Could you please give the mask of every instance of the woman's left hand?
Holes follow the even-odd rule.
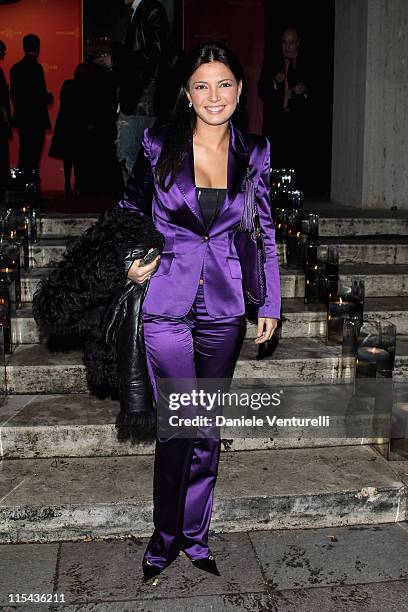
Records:
[[[278,319],[266,317],[267,318],[258,318],[258,323],[257,336],[255,340],[255,344],[260,344],[267,341],[271,339],[274,332],[277,326]]]

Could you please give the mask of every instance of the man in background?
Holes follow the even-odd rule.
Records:
[[[53,96],[47,91],[43,67],[38,61],[40,50],[40,38],[34,34],[27,34],[23,40],[23,48],[25,55],[23,59],[11,67],[10,74],[11,97],[14,109],[13,124],[18,128],[19,136],[19,167],[27,174],[31,174],[33,170],[38,171],[40,158],[45,136],[45,131],[51,128],[47,106],[53,102]]]
[[[308,117],[309,103],[308,78],[304,61],[300,49],[300,38],[296,29],[291,27],[284,30],[281,36],[280,52],[275,55],[271,54],[265,60],[259,83],[259,96],[263,100],[264,112],[263,132],[271,141],[271,153],[272,167],[279,168],[294,168],[296,172],[296,177],[302,188],[306,178],[306,154],[308,127],[309,121]]]
[[[167,38],[169,25],[166,10],[158,0],[125,0],[125,4],[131,11],[127,18],[125,27],[120,34],[117,30],[112,60],[119,91],[119,111],[117,125],[117,156],[121,165],[125,182],[132,171],[141,147],[144,129],[154,126],[157,118],[157,97],[160,66]]]
[[[0,203],[4,195],[7,185],[9,170],[9,139],[11,135],[11,116],[10,109],[9,88],[3,71],[0,67]],[[0,61],[4,60],[7,48],[4,42],[0,40]]]

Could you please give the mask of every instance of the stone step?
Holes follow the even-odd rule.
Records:
[[[326,338],[326,307],[322,304],[304,304],[303,298],[288,298],[283,300],[282,305],[283,322],[281,334],[283,338]],[[385,319],[396,325],[398,334],[408,334],[408,297],[394,298],[366,298],[364,320]],[[35,344],[40,342],[39,331],[33,318],[31,304],[24,304],[22,308],[16,311],[12,319],[13,340],[15,344]],[[247,322],[246,338],[255,338],[257,329],[253,323]]]
[[[17,346],[13,354],[6,357],[6,376],[9,394],[18,394],[59,393],[83,393],[88,391],[87,387],[84,367],[82,363],[82,353],[78,351],[51,352],[42,344],[26,345]]]
[[[383,236],[392,235],[404,236],[408,235],[408,219],[405,214],[395,214],[391,215],[389,210],[383,211],[372,211],[353,209],[339,210],[333,205],[331,210],[320,211],[312,206],[308,206],[307,212],[316,212],[320,215],[319,224],[319,230],[322,237],[330,236],[339,237]],[[41,237],[63,237],[79,235],[97,220],[98,214],[68,214],[46,213],[39,216],[39,229]]]
[[[98,216],[97,214],[80,214],[76,213],[71,215],[69,214],[47,213],[39,216],[39,233],[41,238],[48,238],[50,237],[59,238],[76,236],[81,234],[97,220]]]
[[[332,202],[313,200],[306,199],[304,203],[305,212],[318,214],[320,219],[320,231],[321,235],[333,236],[348,236],[385,235],[392,234],[407,235],[408,223],[408,215],[405,209],[396,210],[384,209],[366,209],[340,205]]]
[[[347,285],[353,279],[364,280],[366,297],[403,297],[408,296],[408,265],[399,264],[385,265],[372,265],[366,264],[358,265],[349,264],[340,266],[340,281]],[[283,298],[299,298],[304,297],[304,275],[299,270],[281,267],[280,271],[281,277],[281,292]],[[40,280],[47,277],[53,268],[35,268],[27,272],[22,273],[22,300],[26,303],[31,302]]]
[[[30,246],[30,266],[33,268],[46,268],[56,266],[61,259],[66,249],[67,241],[66,239],[48,239],[46,240],[40,240]]]
[[[391,235],[406,236],[408,233],[408,218],[395,216],[390,218],[388,210],[384,212],[389,215],[386,217],[375,216],[375,211],[368,211],[354,210],[354,217],[352,212],[348,211],[341,213],[334,211],[332,217],[327,215],[327,210],[323,213],[311,209],[306,212],[318,212],[319,216],[319,234],[323,237],[329,236],[336,237],[386,236]],[[377,212],[381,214],[382,210]]]
[[[360,264],[364,263],[373,264],[408,264],[408,241],[405,237],[393,236],[394,237],[370,238],[332,238],[321,238],[320,254],[325,255],[329,244],[339,245],[339,258],[340,264],[353,263]],[[31,246],[30,253],[30,264],[34,268],[55,266],[61,259],[66,248],[67,240],[63,239],[50,238],[45,240],[41,240]],[[277,243],[277,249],[280,265],[286,264],[286,247],[281,243]]]
[[[54,268],[51,267],[43,267],[39,268],[34,268],[27,272],[22,272],[22,299],[24,303],[32,302],[33,296],[41,280],[47,278]],[[286,298],[297,297],[302,297],[304,294],[304,276],[299,272],[283,268],[281,271],[281,288],[282,296]]]
[[[22,299],[24,303],[32,302],[33,296],[41,280],[47,278],[54,268],[51,267],[44,267],[40,268],[34,268],[27,272],[22,272]],[[285,269],[281,269],[281,289],[283,297],[302,297],[304,292],[304,276],[296,271]]]
[[[22,271],[21,277],[22,299],[23,303],[27,304],[32,302],[34,293],[38,287],[40,281],[47,278],[54,268],[44,268],[34,268],[28,271]]]
[[[341,346],[328,346],[324,341],[314,338],[282,338],[273,354],[258,361],[258,348],[252,340],[245,339],[235,369],[234,378],[256,378],[296,385],[311,385],[324,383],[339,384],[350,381],[353,365],[351,360],[341,358]],[[26,345],[18,345],[13,354],[6,358],[6,372],[8,391],[12,394],[39,394],[84,393],[88,391],[86,382],[85,369],[82,363],[82,353],[78,351],[50,352],[45,345],[40,344]],[[408,336],[399,335],[397,341],[394,376],[398,382],[408,382]]]
[[[370,265],[372,264],[342,264],[339,270],[340,282],[347,286],[354,280],[363,280],[365,284],[365,293],[366,297],[402,297],[408,296],[408,265],[398,264]],[[304,297],[304,273],[295,269],[280,267],[281,281],[281,290],[283,298],[295,298]]]
[[[345,284],[346,286],[354,280],[358,281],[363,280],[365,284],[365,293],[366,297],[403,297],[408,296],[408,265],[399,264],[385,265],[378,265],[362,264],[356,265],[350,264],[340,265],[340,282]]]
[[[11,320],[13,344],[15,345],[24,344],[35,344],[40,342],[40,334],[32,314],[32,308],[31,303],[26,303],[22,305],[22,307],[14,312]]]
[[[54,457],[84,457],[138,455],[153,454],[154,444],[136,444],[118,442],[114,423],[119,410],[119,403],[109,399],[101,400],[86,394],[67,394],[63,395],[31,395],[9,396],[0,408],[0,430],[2,454],[3,459],[24,459]],[[300,386],[291,397],[287,395],[279,412],[273,411],[278,416],[299,416],[298,397],[302,397],[302,416],[310,409],[309,415],[321,414],[330,417],[330,429],[319,435],[306,427],[279,428],[275,426],[260,432],[250,428],[240,431],[225,426],[221,432],[222,450],[228,452],[235,451],[356,445],[383,441],[379,438],[370,437],[369,429],[355,431],[355,435],[351,438],[349,423],[347,432],[340,426],[336,426],[339,405],[347,406],[353,391],[351,385]],[[251,385],[255,393],[260,387],[251,381]]]
[[[341,360],[341,347],[329,346],[317,339],[312,338],[300,339],[286,338],[281,341],[272,356],[257,361],[258,348],[252,340],[244,341],[235,370],[234,378],[262,378],[280,381],[291,381],[295,384],[315,384],[321,382],[342,383],[350,377],[350,364]],[[51,352],[42,344],[26,345],[18,345],[13,354],[6,358],[6,372],[8,391],[12,394],[31,394],[46,393],[50,394],[67,393],[82,393],[87,392],[85,369],[82,363],[82,355],[79,351]]]
[[[216,487],[211,528],[213,532],[228,532],[249,530],[315,528],[406,521],[407,488],[397,471],[369,446],[352,446],[343,448],[299,449],[282,449],[273,453],[269,451],[248,451],[222,454]],[[150,455],[129,457],[4,460],[0,476],[0,539],[2,543],[44,542],[102,538],[145,537],[152,534],[152,489],[153,459]]]
[[[282,309],[283,321],[281,334],[283,338],[304,338],[309,337],[326,338],[326,321],[327,317],[326,306],[322,304],[305,304],[302,298],[282,299]],[[386,320],[396,325],[398,334],[408,334],[408,297],[367,297],[364,303],[364,317],[365,321]],[[256,325],[248,323],[247,337],[256,337]]]
[[[357,237],[341,236],[331,238],[323,237],[320,240],[321,245],[319,250],[321,255],[325,254],[329,245],[339,245],[339,264],[407,264],[408,262],[408,239],[404,236],[395,236],[377,237]]]

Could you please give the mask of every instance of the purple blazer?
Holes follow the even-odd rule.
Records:
[[[233,232],[239,223],[242,215],[246,172],[248,167],[255,186],[260,220],[263,229],[266,255],[265,270],[267,290],[266,302],[258,311],[258,317],[280,318],[281,293],[274,225],[272,220],[269,189],[270,171],[270,148],[268,140],[260,136],[243,134],[230,123],[231,133],[228,162],[227,195],[208,231],[205,226],[195,186],[193,148],[191,141],[173,185],[168,192],[163,191],[152,178],[166,132],[165,128],[145,130],[143,144],[144,154],[137,163],[123,197],[117,206],[131,209],[140,214],[151,214],[155,226],[166,238],[158,270],[151,276],[141,312],[172,317],[184,317],[192,307],[198,289],[200,276],[204,279],[204,295],[207,311],[212,318],[239,316],[245,313],[241,267],[233,241]]]

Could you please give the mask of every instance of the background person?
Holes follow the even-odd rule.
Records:
[[[72,167],[75,175],[74,190],[76,194],[94,194],[99,192],[118,193],[121,185],[120,170],[116,161],[114,148],[115,134],[115,90],[111,73],[96,63],[79,63],[74,74],[74,78],[64,82],[60,96],[60,107],[50,148],[49,155],[64,160],[65,194],[72,194],[71,181]]]
[[[60,106],[56,121],[50,148],[49,155],[56,158],[63,160],[65,185],[65,194],[68,195],[72,194],[71,178],[75,160],[77,148],[82,146],[78,128],[80,122],[80,118],[83,113],[85,101],[82,96],[80,91],[81,87],[80,83],[82,76],[86,76],[88,70],[86,63],[82,63],[77,66],[74,75],[74,79],[67,79],[63,84],[60,94]],[[78,169],[75,170],[75,182],[78,174]]]
[[[10,107],[9,88],[3,71],[0,67],[0,202],[4,195],[7,185],[9,173],[9,140],[11,136],[11,114]],[[0,40],[0,61],[3,61],[5,57],[7,48],[4,42]]]
[[[157,104],[158,82],[161,62],[167,38],[169,26],[166,10],[158,0],[124,0],[131,10],[127,20],[127,27],[122,33],[121,44],[115,44],[115,49],[113,57],[113,67],[119,91],[119,112],[117,120],[117,156],[123,171],[123,177],[126,183],[135,163],[141,147],[144,129],[154,125],[157,118]]]
[[[40,158],[46,132],[51,126],[47,107],[53,102],[53,96],[47,90],[43,68],[38,61],[40,50],[40,38],[34,34],[28,34],[23,39],[23,48],[25,55],[23,59],[11,67],[10,74],[11,97],[14,109],[13,124],[18,128],[19,138],[19,154],[18,165],[25,173],[30,173],[34,170],[38,171]]]
[[[296,172],[296,178],[302,187],[306,178],[306,160],[308,136],[308,113],[310,102],[309,98],[308,81],[304,57],[302,55],[300,38],[296,29],[291,27],[284,30],[281,37],[279,53],[272,53],[266,57],[259,83],[259,95],[263,102],[264,115],[263,132],[271,141],[272,145],[271,150],[272,166],[278,168],[294,168]]]

